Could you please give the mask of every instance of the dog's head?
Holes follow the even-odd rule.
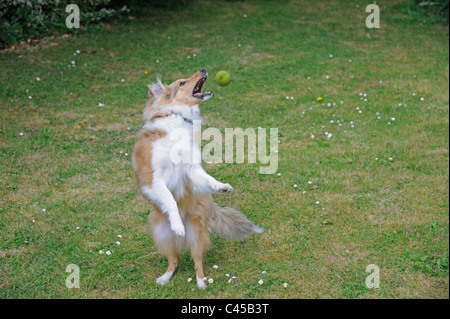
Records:
[[[202,93],[201,90],[203,85],[207,78],[208,73],[203,68],[193,75],[187,79],[179,79],[169,85],[165,85],[158,78],[158,81],[149,85],[149,95],[151,104],[159,106],[174,104],[178,104],[187,105],[192,107],[199,104],[204,101],[208,100],[213,94],[209,92]]]

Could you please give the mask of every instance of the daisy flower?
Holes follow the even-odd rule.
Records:
[[[258,280],[258,284],[261,285],[264,283],[262,279],[259,281]]]

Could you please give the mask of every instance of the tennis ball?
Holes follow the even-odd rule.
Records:
[[[222,70],[217,73],[215,77],[216,82],[221,86],[227,86],[230,82],[230,78],[231,80],[230,74],[226,71]]]

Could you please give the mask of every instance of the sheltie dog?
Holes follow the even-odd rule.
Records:
[[[163,286],[170,280],[180,260],[179,253],[183,248],[189,248],[194,261],[197,285],[201,289],[205,288],[203,265],[203,256],[210,243],[210,232],[229,239],[241,239],[253,233],[261,233],[263,229],[250,222],[242,213],[233,208],[219,206],[213,202],[212,194],[222,192],[231,192],[234,188],[229,184],[220,182],[206,173],[201,164],[201,151],[196,138],[201,132],[201,125],[193,125],[195,121],[202,121],[199,108],[199,104],[211,98],[213,93],[208,92],[202,93],[201,89],[207,78],[207,73],[203,68],[187,79],[180,79],[169,85],[163,84],[160,79],[149,85],[149,99],[144,110],[143,118],[144,124],[135,144],[132,161],[136,184],[140,192],[155,208],[149,217],[151,223],[153,240],[159,252],[168,259],[168,267],[166,272],[155,281]],[[192,162],[174,162],[171,153],[175,147],[179,146],[179,140],[171,138],[171,133],[178,129],[185,129],[188,134],[189,145],[185,148],[190,149]]]

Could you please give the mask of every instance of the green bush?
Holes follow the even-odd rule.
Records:
[[[398,7],[402,10],[401,11],[407,14],[414,19],[418,20],[425,23],[442,23],[449,24],[449,0],[434,0],[430,1],[422,0],[406,0],[408,1],[398,3]]]
[[[129,9],[125,6],[116,5],[109,0],[44,0],[37,1],[27,0],[2,0],[0,3],[0,48],[14,45],[18,42],[47,35],[56,30],[72,30],[65,27],[65,20],[69,14],[65,12],[66,6],[71,3],[77,4],[80,9],[80,24],[86,26],[93,22],[105,21],[124,17],[129,13]]]
[[[430,1],[416,0],[416,4],[423,10],[433,17],[438,17],[446,19],[448,22],[449,14],[449,0],[438,0]]]

